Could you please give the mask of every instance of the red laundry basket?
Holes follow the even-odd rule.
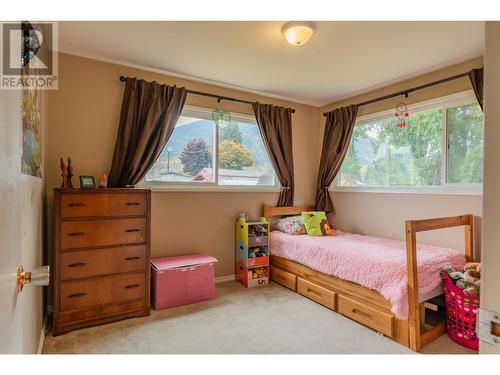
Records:
[[[447,331],[450,338],[457,343],[471,349],[478,350],[479,342],[476,332],[476,327],[477,311],[480,305],[480,296],[468,296],[464,294],[463,290],[456,286],[446,274],[443,279],[444,284],[447,320]]]

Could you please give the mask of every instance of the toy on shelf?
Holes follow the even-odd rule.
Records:
[[[235,270],[236,280],[240,282],[247,288],[252,287],[267,285],[269,281],[269,246],[268,242],[269,234],[269,224],[263,217],[258,221],[251,221],[241,215],[236,222]]]
[[[265,251],[264,247],[257,247],[253,248],[249,248],[248,253],[248,258],[256,258],[266,256],[268,255],[266,249]]]
[[[250,270],[252,273],[252,279],[256,279],[263,278],[268,276],[267,268],[265,267],[257,267],[259,268],[254,268]]]

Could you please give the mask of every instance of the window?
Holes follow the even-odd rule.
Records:
[[[484,135],[483,118],[482,112],[478,104],[472,104],[447,109],[447,144],[448,149],[447,172],[447,183],[481,183],[483,174],[483,139]]]
[[[336,185],[341,188],[353,188],[360,191],[364,188],[399,190],[409,189],[418,190],[480,190],[482,179],[483,149],[483,114],[473,95],[468,92],[455,95],[435,101],[420,104],[409,108],[410,115],[408,125],[403,128],[396,127],[397,119],[392,111],[360,118],[356,124],[347,154],[336,180]]]
[[[276,178],[257,124],[253,117],[225,112],[191,107],[185,107],[170,138],[157,160],[144,179],[143,184],[149,186],[188,187],[208,187],[223,186],[237,188],[276,187]]]

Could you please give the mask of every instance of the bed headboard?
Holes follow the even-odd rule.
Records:
[[[316,209],[312,206],[307,206],[305,205],[301,206],[279,207],[263,205],[263,216],[268,222],[270,217],[281,216],[285,216],[300,215],[304,211],[313,211]]]

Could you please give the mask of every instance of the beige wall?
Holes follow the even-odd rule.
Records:
[[[476,251],[480,248],[480,225],[482,213],[482,196],[464,195],[450,195],[375,193],[347,192],[332,192],[337,213],[331,217],[334,224],[343,230],[397,239],[404,239],[404,219],[415,219],[472,213],[476,216]],[[482,58],[478,58],[443,69],[341,101],[336,102],[320,108],[318,116],[319,137],[316,143],[321,147],[324,128],[324,120],[323,113],[337,107],[360,102],[464,72],[474,68],[482,66]],[[470,83],[466,77],[452,82],[411,93],[406,101],[411,104],[471,89]],[[430,243],[459,249],[463,248],[463,236],[461,231],[457,229],[446,230],[419,234],[418,240],[424,243]],[[395,98],[360,108],[358,116],[364,115],[394,108],[401,98]],[[479,256],[478,250],[475,256]]]
[[[60,184],[58,163],[59,157],[71,156],[74,163],[76,182],[78,175],[98,175],[109,171],[116,136],[124,84],[118,80],[120,75],[133,76],[141,78],[237,98],[294,107],[296,111],[293,115],[293,139],[296,186],[295,203],[300,204],[313,203],[319,150],[314,146],[318,137],[317,108],[255,95],[160,74],[63,54],[59,54],[59,89],[50,92],[48,137],[49,145],[46,157],[47,169],[48,205],[50,212],[52,205],[52,189]],[[262,203],[275,204],[279,193],[245,192],[164,192],[152,192],[152,256],[157,257],[203,251],[220,259],[216,271],[217,276],[234,275],[234,221],[238,212],[247,212],[254,217],[259,216]],[[204,97],[188,95],[186,104],[250,114],[252,110],[249,105],[227,102],[218,103],[214,100]]]
[[[500,279],[499,275],[500,265],[500,251],[499,247],[500,239],[499,225],[500,221],[500,171],[499,167],[500,153],[499,143],[500,139],[500,108],[498,104],[500,100],[500,48],[500,22],[486,22],[485,39],[485,141],[484,148],[485,152],[484,167],[484,197],[483,206],[484,214],[483,237],[484,237],[482,258],[483,266],[482,270],[481,299],[481,308],[500,313],[500,295],[498,287]],[[480,341],[480,353],[493,353],[500,354],[500,348]]]

